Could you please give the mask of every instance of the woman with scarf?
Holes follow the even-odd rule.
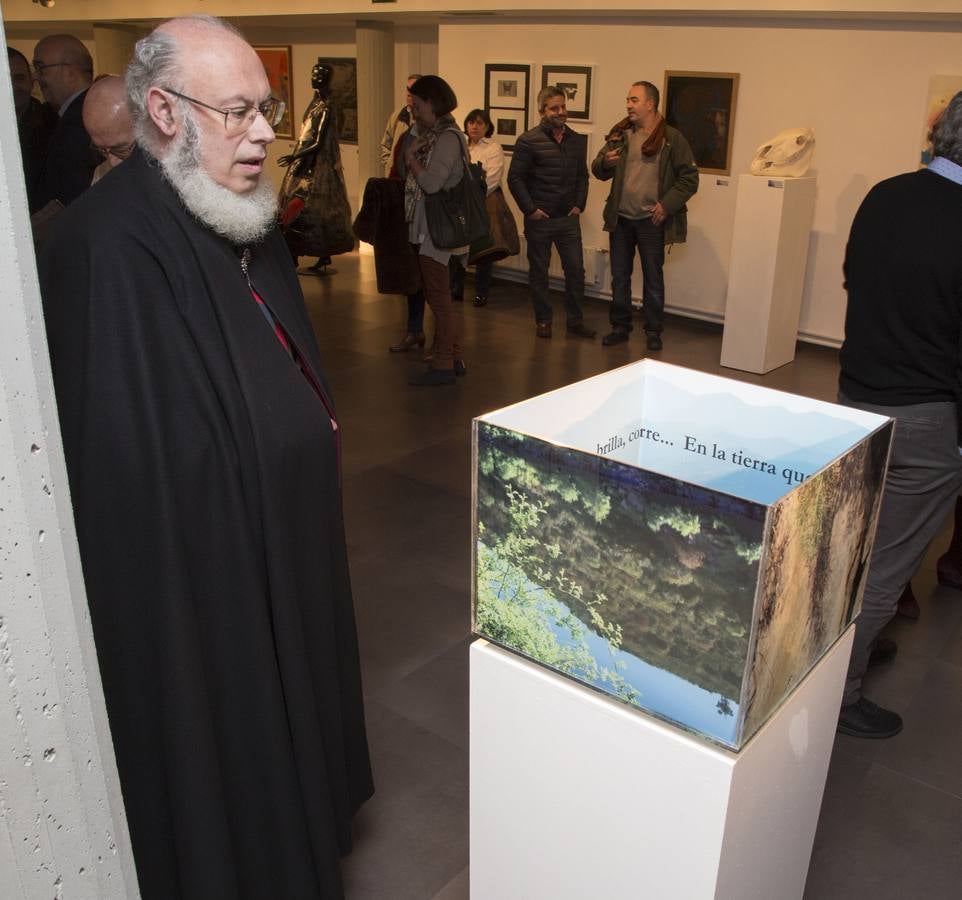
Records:
[[[457,98],[450,86],[441,77],[429,75],[420,78],[410,87],[414,124],[407,134],[399,156],[399,173],[405,183],[405,217],[408,227],[408,238],[417,253],[424,295],[435,317],[435,335],[433,353],[428,370],[409,380],[415,386],[434,386],[454,384],[457,377],[465,374],[460,341],[460,321],[455,312],[450,292],[449,261],[452,255],[466,257],[468,247],[451,250],[435,248],[429,233],[425,208],[425,195],[454,187],[465,174],[466,140],[450,113],[457,105]]]

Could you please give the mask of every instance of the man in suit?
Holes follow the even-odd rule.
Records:
[[[30,211],[35,211],[38,192],[49,144],[58,120],[56,113],[48,106],[32,96],[33,78],[29,63],[25,56],[14,48],[8,46],[8,57],[27,194]]]
[[[92,81],[93,69],[92,58],[83,43],[73,35],[60,34],[46,36],[38,42],[33,53],[33,68],[44,99],[59,114],[59,121],[53,134],[38,194],[38,209],[53,201],[58,201],[66,207],[89,186],[97,163],[90,147],[90,138],[83,125],[82,112],[85,95]]]
[[[508,176],[508,185],[523,215],[529,265],[529,281],[534,309],[537,336],[551,338],[553,312],[548,293],[548,272],[552,243],[558,251],[565,277],[566,334],[593,339],[597,333],[583,322],[584,272],[580,216],[586,204],[588,191],[587,138],[567,126],[566,95],[558,86],[547,86],[537,95],[541,123],[518,138]]]

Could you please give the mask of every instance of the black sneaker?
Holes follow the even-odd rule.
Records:
[[[625,330],[616,328],[602,338],[602,346],[611,346],[629,341],[629,333]]]
[[[841,708],[837,728],[837,732],[854,737],[873,739],[882,739],[891,737],[899,733],[903,726],[902,718],[898,714],[880,707],[863,696],[857,702]]]

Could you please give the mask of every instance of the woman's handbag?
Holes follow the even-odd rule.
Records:
[[[489,262],[493,263],[520,253],[520,242],[515,220],[506,202],[500,187],[488,195],[485,202],[490,224],[490,234],[486,240],[477,241],[472,244],[469,252],[468,265]]]
[[[464,174],[458,183],[449,189],[443,189],[432,194],[424,193],[425,213],[432,243],[439,249],[453,249],[465,247],[489,233],[490,225],[485,205],[486,185],[483,169],[479,162],[471,165],[467,153],[463,154]]]

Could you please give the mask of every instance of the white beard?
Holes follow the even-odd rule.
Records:
[[[262,174],[255,189],[249,194],[239,194],[215,182],[201,166],[201,137],[191,114],[187,113],[184,118],[184,128],[171,143],[160,163],[163,174],[175,190],[190,213],[202,223],[237,246],[260,242],[267,236],[277,221],[277,200],[274,187],[266,174]]]

